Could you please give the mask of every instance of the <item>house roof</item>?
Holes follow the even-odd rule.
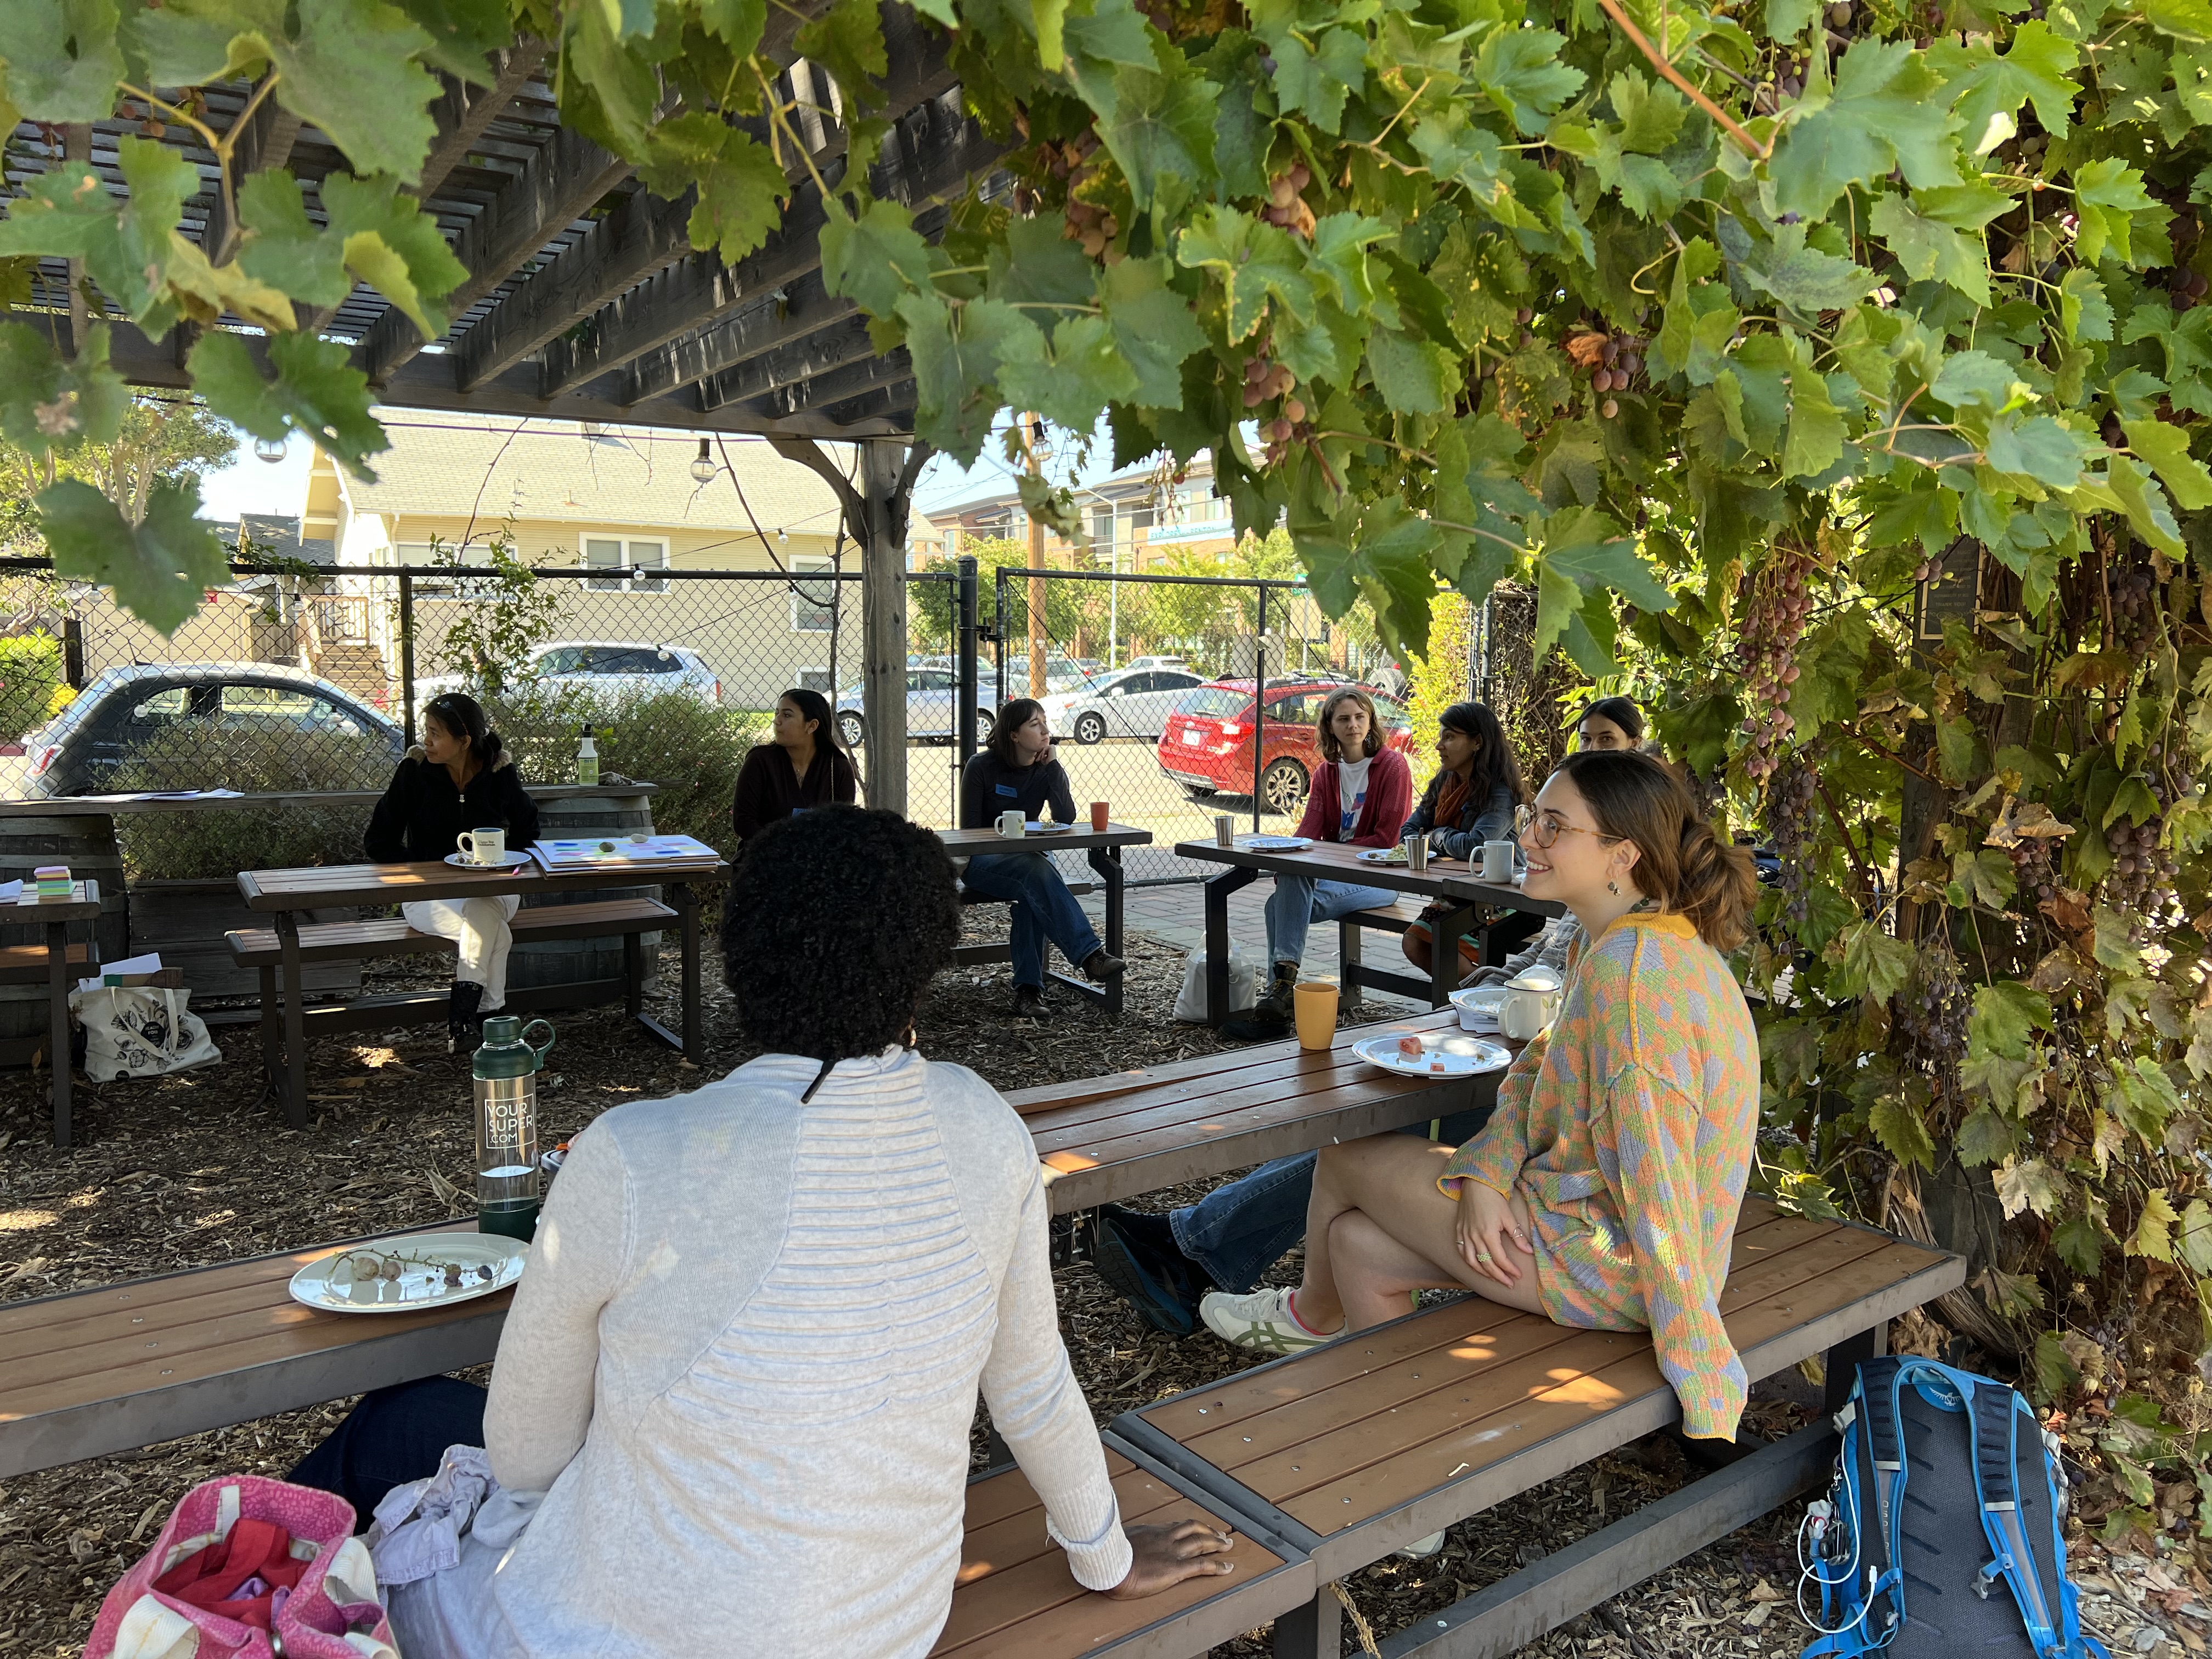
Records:
[[[517,519],[738,531],[834,535],[840,508],[830,485],[808,468],[776,454],[763,441],[725,437],[708,454],[730,468],[702,487],[689,472],[698,452],[696,435],[654,429],[600,427],[387,409],[380,411],[392,447],[374,458],[377,482],[346,477],[345,493],[356,512],[474,516],[488,529],[512,513]],[[855,466],[852,450],[825,445],[833,460]],[[316,469],[330,469],[329,458],[318,454]]]
[[[1158,466],[1148,462],[1125,468],[1073,488],[1079,507],[1086,507],[1110,501],[1116,503],[1152,495],[1160,474]],[[1019,506],[1018,489],[1006,488],[932,507],[936,519],[952,523],[976,513]],[[1186,483],[1209,483],[1213,476],[1210,454],[1201,451],[1188,464]]]
[[[301,520],[295,516],[246,514],[234,525],[228,526],[222,540],[236,548],[242,538],[271,549],[277,557],[301,559],[311,563],[330,565],[336,563],[335,544],[328,538],[306,538],[301,536]]]

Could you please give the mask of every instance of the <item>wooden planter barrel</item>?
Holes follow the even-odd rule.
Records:
[[[621,936],[517,942],[509,958],[508,985],[515,988],[585,982],[620,977],[623,972],[623,944]],[[540,839],[615,838],[653,832],[649,796],[640,794],[557,799],[539,803]],[[659,900],[662,890],[656,885],[564,894],[530,895],[522,901],[527,906],[641,897]],[[642,935],[648,989],[657,990],[657,962],[661,934]]]
[[[70,927],[71,943],[85,942],[88,933],[102,962],[119,960],[130,954],[128,902],[122,860],[112,817],[105,816],[44,815],[0,817],[0,882],[19,879],[30,883],[38,866],[67,865],[74,879],[98,882],[102,906],[96,923]],[[0,1066],[21,1066],[46,1045],[48,1030],[47,988],[41,985],[0,986]],[[13,923],[0,906],[0,945],[44,944],[43,925]]]

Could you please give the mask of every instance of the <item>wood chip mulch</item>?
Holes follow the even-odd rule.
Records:
[[[264,1090],[252,1028],[220,1030],[223,1063],[184,1077],[76,1089],[77,1147],[58,1153],[47,1144],[43,1088],[20,1073],[0,1076],[0,1303],[445,1218],[465,1212],[472,1142],[466,1066],[444,1054],[442,1030],[420,1026],[319,1040],[310,1055],[311,1129],[289,1133]],[[343,1416],[344,1401],[9,1480],[0,1487],[0,1656],[56,1659],[79,1652],[97,1605],[190,1486],[226,1472],[282,1474]],[[950,970],[933,984],[917,1021],[924,1048],[1009,1090],[1181,1059],[1225,1047],[1211,1031],[1169,1018],[1185,964],[1181,951],[1133,937],[1125,1015],[1112,1022],[1058,992],[1058,1018],[1036,1025],[1012,1023],[1004,966]],[[1811,1639],[1793,1613],[1795,1505],[1739,1532],[1522,1650],[1525,1655],[1622,1656],[1624,1659],[1784,1658]],[[1672,1438],[1660,1434],[1553,1481],[1452,1528],[1443,1553],[1424,1562],[1390,1560],[1347,1577],[1343,1587],[1376,1641],[1680,1485],[1692,1474]],[[711,952],[707,972],[708,1065],[696,1069],[606,1009],[563,1014],[541,1091],[542,1133],[548,1142],[573,1134],[611,1105],[684,1091],[746,1060]],[[1063,1331],[1097,1420],[1245,1368],[1248,1360],[1204,1334],[1178,1341],[1148,1331],[1080,1260],[1057,1273]],[[2109,1569],[2111,1623],[2128,1651],[2182,1659],[2167,1630],[2195,1636],[2185,1617],[2148,1621],[2160,1587],[2141,1574]],[[1798,1393],[1762,1389],[1750,1419],[1763,1433],[1784,1433],[1808,1418]],[[655,1015],[673,1026],[677,962],[665,952]],[[1215,1649],[1217,1659],[1262,1659],[1267,1644],[1261,1631]],[[370,976],[370,990],[435,983],[405,964]],[[1161,1210],[1202,1194],[1200,1185],[1151,1194],[1143,1204]],[[970,940],[1004,935],[988,910],[969,917]],[[1295,1251],[1270,1282],[1295,1282]],[[1363,1652],[1354,1621],[1347,1620],[1346,1653]]]

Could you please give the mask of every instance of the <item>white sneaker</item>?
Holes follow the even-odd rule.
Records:
[[[1239,1295],[1217,1290],[1202,1297],[1199,1312],[1206,1327],[1224,1341],[1248,1351],[1286,1355],[1317,1347],[1341,1334],[1343,1327],[1325,1334],[1315,1334],[1294,1318],[1290,1310],[1291,1289],[1276,1287]]]
[[[1428,1559],[1441,1553],[1446,1541],[1446,1532],[1441,1530],[1413,1540],[1395,1552],[1395,1556],[1404,1559],[1416,1560]]]

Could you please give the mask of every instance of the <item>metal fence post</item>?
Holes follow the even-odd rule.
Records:
[[[1007,569],[1002,566],[996,571],[994,578],[994,620],[996,671],[994,718],[1002,714],[1007,701],[1007,662],[1006,642],[1008,638],[1009,611],[1007,601]]]
[[[962,555],[957,561],[957,586],[958,692],[958,757],[962,767],[976,751],[978,741],[978,586],[977,562],[972,555]]]
[[[412,578],[410,571],[402,568],[398,575],[400,647],[400,667],[404,741],[410,749],[416,743],[416,716],[415,691],[414,622]]]
[[[62,628],[63,640],[64,672],[66,684],[74,690],[82,690],[86,683],[82,620],[72,614],[64,617]]]
[[[1265,736],[1267,719],[1265,700],[1267,681],[1265,652],[1267,620],[1267,585],[1263,580],[1258,585],[1255,673],[1255,726],[1253,809],[1253,825],[1255,834],[1261,830],[1262,793],[1265,764]]]

